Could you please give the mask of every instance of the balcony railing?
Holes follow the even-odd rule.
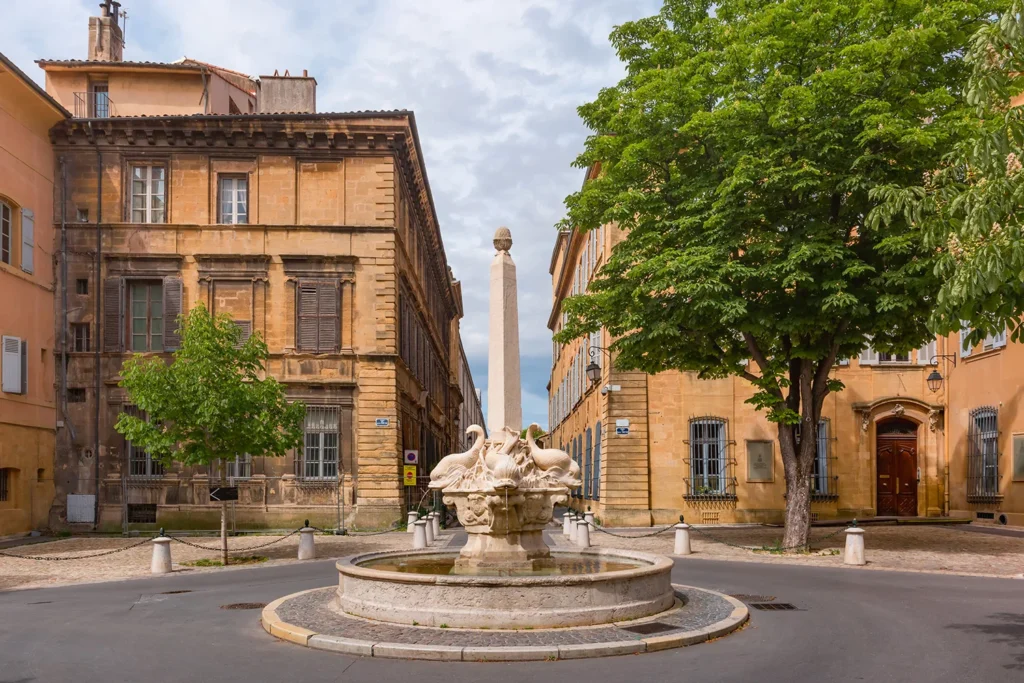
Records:
[[[117,116],[116,108],[105,91],[91,91],[87,92],[74,92],[74,117],[79,118],[105,118]]]

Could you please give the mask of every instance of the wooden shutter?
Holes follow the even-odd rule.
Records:
[[[234,348],[239,348],[250,338],[252,331],[252,322],[248,320],[235,320],[234,323],[240,330],[240,334],[239,339]]]
[[[308,281],[299,281],[297,285],[297,298],[296,345],[300,351],[316,351],[317,347],[318,325],[318,290],[317,283]]]
[[[103,290],[103,351],[108,352],[119,352],[123,350],[124,320],[124,310],[125,298],[123,277],[112,277],[104,279]]]
[[[337,282],[323,282],[318,284],[318,353],[334,352],[338,349],[339,335],[339,290]]]
[[[21,232],[22,236],[21,265],[22,270],[28,273],[34,273],[34,214],[31,209],[21,208]]]
[[[4,335],[0,341],[0,373],[2,373],[2,383],[0,387],[3,392],[17,394],[23,393],[22,362],[22,340],[18,337]]]
[[[180,347],[181,341],[178,317],[182,314],[182,279],[175,277],[164,277],[163,282],[164,351],[175,351]]]

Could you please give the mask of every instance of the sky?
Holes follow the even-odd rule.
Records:
[[[124,60],[172,61],[185,56],[254,75],[306,69],[318,80],[317,110],[409,109],[414,110],[449,265],[463,284],[464,312],[462,336],[476,386],[486,393],[488,282],[493,233],[501,224],[511,228],[514,244],[511,253],[517,265],[524,424],[547,424],[547,385],[551,367],[551,334],[546,325],[552,301],[548,267],[565,196],[579,189],[585,171],[571,167],[588,134],[575,109],[621,78],[624,71],[607,39],[614,25],[657,12],[659,0],[348,0],[295,2],[284,0],[124,0],[122,9],[128,12]],[[86,58],[89,16],[98,14],[98,0],[37,0],[5,3],[0,30],[0,51],[42,84],[43,74],[34,59]]]

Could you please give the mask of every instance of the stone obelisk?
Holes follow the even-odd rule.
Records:
[[[509,252],[512,245],[511,233],[507,227],[500,227],[496,232],[493,241],[496,251],[490,270],[488,383],[488,413],[487,417],[489,433],[495,435],[506,426],[518,432],[522,429],[521,389],[516,268]]]

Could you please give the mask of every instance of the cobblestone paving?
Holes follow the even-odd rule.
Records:
[[[349,617],[331,605],[336,596],[336,587],[329,587],[300,595],[286,601],[276,609],[279,618],[285,622],[325,635],[377,642],[465,647],[491,647],[590,644],[639,640],[645,637],[614,626],[539,630],[500,631],[447,629],[393,625]],[[660,636],[703,628],[728,617],[734,608],[729,602],[711,593],[692,589],[677,589],[677,597],[684,603],[683,607],[656,621],[673,625],[674,629],[656,633]]]

